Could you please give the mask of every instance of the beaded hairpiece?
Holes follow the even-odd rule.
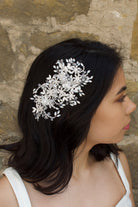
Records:
[[[46,81],[42,84],[38,84],[37,88],[33,89],[33,95],[30,99],[34,101],[36,107],[32,107],[32,112],[35,118],[38,121],[41,115],[44,119],[51,119],[52,122],[56,117],[57,117],[61,116],[60,109],[64,108],[67,105],[73,106],[81,103],[79,101],[77,96],[75,95],[79,94],[79,96],[83,96],[85,95],[82,90],[82,86],[83,88],[87,83],[91,83],[92,81],[93,76],[88,76],[89,72],[90,74],[90,69],[89,71],[85,71],[85,67],[82,62],[77,61],[73,58],[68,58],[70,59],[65,59],[65,61],[63,61],[63,59],[57,61],[55,65],[53,66],[55,74],[53,76],[49,75],[46,79]]]

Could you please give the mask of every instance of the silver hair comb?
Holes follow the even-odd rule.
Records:
[[[41,115],[44,119],[51,119],[52,122],[56,117],[57,117],[61,116],[60,109],[64,108],[67,105],[74,106],[81,103],[76,95],[79,94],[79,96],[83,96],[85,95],[82,90],[82,86],[83,88],[87,83],[91,83],[92,81],[93,76],[88,76],[91,70],[85,71],[85,67],[83,63],[77,61],[73,58],[68,58],[70,59],[65,59],[65,61],[62,59],[57,61],[55,65],[53,66],[55,74],[53,76],[49,75],[46,79],[46,81],[42,84],[38,84],[37,88],[33,89],[33,95],[30,99],[34,101],[36,107],[32,107],[32,112],[35,118],[38,121]]]

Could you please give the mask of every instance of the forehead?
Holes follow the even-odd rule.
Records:
[[[126,82],[124,72],[122,68],[119,68],[116,74],[113,82],[111,88],[107,94],[107,96],[111,96],[114,97],[120,89],[124,86],[126,86]]]

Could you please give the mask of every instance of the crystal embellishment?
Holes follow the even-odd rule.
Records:
[[[53,66],[54,72],[55,72],[53,76],[49,75],[46,79],[46,81],[42,84],[38,84],[37,88],[33,89],[33,95],[30,99],[34,101],[36,107],[32,107],[32,112],[36,120],[38,121],[41,116],[45,119],[51,119],[52,122],[56,117],[62,116],[61,115],[61,111],[59,111],[67,105],[74,106],[81,103],[78,99],[77,95],[81,96],[80,97],[85,95],[81,88],[88,84],[86,83],[91,83],[92,81],[93,76],[88,76],[91,70],[85,71],[85,67],[83,63],[77,61],[73,58],[68,58],[70,59],[65,59],[65,61],[62,59],[57,61],[55,65]]]

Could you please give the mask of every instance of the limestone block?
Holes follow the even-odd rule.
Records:
[[[0,176],[3,171],[7,166],[8,162],[8,158],[10,157],[11,153],[4,150],[0,150]]]
[[[47,33],[39,31],[34,31],[36,32],[33,32],[30,38],[31,45],[35,46],[37,48],[44,49],[54,44],[56,44],[56,43],[67,39],[74,38],[88,39],[93,40],[97,40],[100,38],[96,35],[93,35],[93,34],[77,32],[78,31],[70,32],[61,32],[59,31],[51,33]]]
[[[46,21],[48,16],[52,16],[57,18],[56,19],[60,22],[64,23],[69,21],[74,18],[77,15],[83,14],[87,14],[88,12],[91,0],[68,0],[70,1],[62,0],[46,0],[48,1],[42,0],[33,0],[35,1],[29,0],[20,1],[18,0],[1,0],[0,3],[0,11],[1,17],[7,17],[7,13],[9,17],[15,20],[13,21],[27,23],[34,17]]]
[[[133,192],[135,203],[136,207],[138,206],[138,189],[134,189]]]
[[[13,52],[11,48],[11,46],[7,32],[0,26],[0,39],[1,37],[0,46],[0,69],[1,67],[0,72],[0,81],[2,81],[6,80],[6,81],[12,78],[14,74],[13,62],[14,58],[15,58]]]
[[[138,12],[137,10],[137,15],[136,19],[134,23],[134,27],[132,37],[131,54],[131,58],[135,60],[137,60],[138,63]],[[137,1],[138,3],[138,0]],[[137,69],[138,71],[138,68]]]
[[[17,111],[14,109],[9,106],[11,105],[5,104],[1,104],[0,107],[0,124],[1,122],[0,127],[0,142],[3,143],[9,139],[10,138],[14,140],[12,141],[15,141],[17,137],[21,136],[20,135],[20,131],[18,127],[17,120]]]

